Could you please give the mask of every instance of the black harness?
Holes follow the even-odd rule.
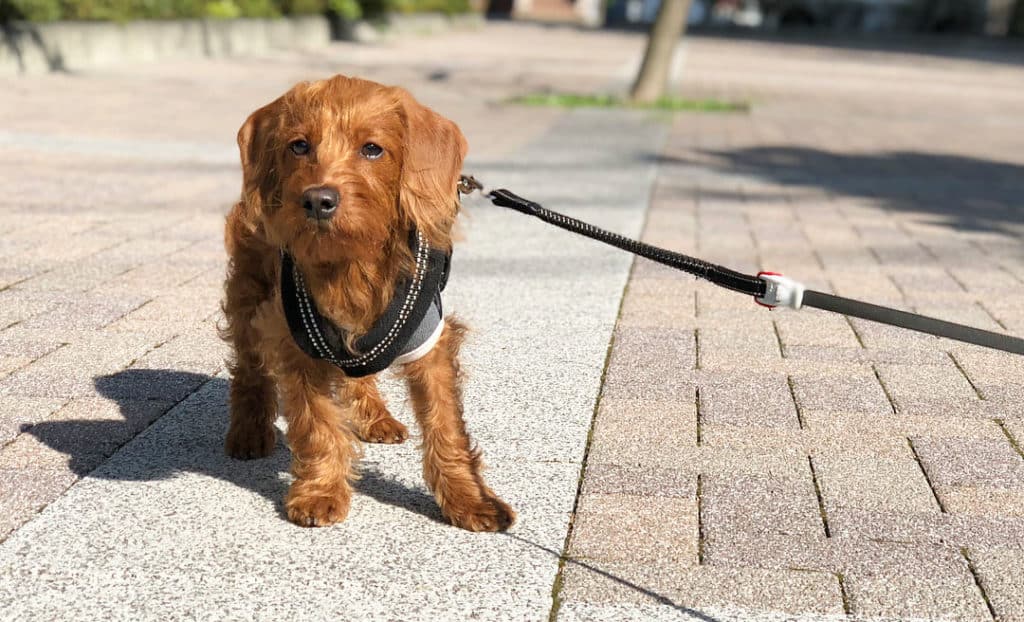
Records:
[[[293,338],[301,350],[314,359],[329,361],[351,377],[361,377],[377,373],[389,367],[401,354],[433,305],[440,307],[440,296],[446,285],[450,268],[450,253],[430,247],[423,235],[415,228],[410,232],[409,245],[415,259],[415,267],[412,275],[400,280],[388,307],[367,332],[355,342],[355,353],[346,346],[346,332],[320,313],[307,288],[301,272],[289,254],[283,250],[281,257],[281,294],[286,318]]]

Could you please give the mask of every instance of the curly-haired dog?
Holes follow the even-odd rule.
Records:
[[[358,442],[401,443],[408,430],[390,415],[376,387],[373,374],[390,365],[407,381],[414,414],[422,432],[423,474],[445,517],[458,527],[478,531],[504,530],[512,524],[516,513],[483,482],[480,453],[472,445],[463,422],[458,353],[465,329],[456,319],[442,319],[440,302],[458,207],[457,183],[467,146],[458,126],[415,101],[408,91],[337,75],[329,80],[300,84],[251,115],[237,134],[243,170],[243,196],[227,217],[226,242],[229,258],[223,307],[227,321],[223,336],[234,346],[226,453],[241,459],[264,457],[273,452],[279,397],[284,410],[295,478],[285,500],[288,517],[298,525],[321,526],[344,520],[349,509]]]

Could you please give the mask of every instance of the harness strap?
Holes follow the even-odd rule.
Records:
[[[431,247],[420,232],[414,229],[410,234],[410,247],[416,262],[413,274],[399,282],[387,308],[366,333],[356,341],[351,351],[346,344],[348,334],[320,312],[308,290],[301,271],[287,252],[281,251],[281,292],[285,315],[293,338],[301,350],[314,359],[329,361],[351,377],[361,377],[377,373],[391,366],[400,357],[433,305],[441,312],[440,295],[446,284],[450,267],[450,253]]]

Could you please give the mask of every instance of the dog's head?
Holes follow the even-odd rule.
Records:
[[[457,184],[467,145],[457,125],[418,103],[406,90],[339,75],[327,80],[298,84],[277,100],[251,114],[238,133],[243,173],[243,203],[252,218],[262,223],[272,241],[286,248],[299,260],[320,263],[367,259],[377,256],[388,243],[404,237],[415,225],[436,248],[448,248],[458,205]]]

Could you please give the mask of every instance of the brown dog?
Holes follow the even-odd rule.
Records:
[[[289,519],[302,526],[324,526],[343,520],[349,510],[358,440],[397,444],[407,439],[407,428],[390,416],[376,386],[372,367],[345,371],[338,362],[345,354],[360,362],[393,345],[393,336],[416,321],[413,302],[423,299],[429,268],[451,251],[451,233],[458,209],[457,185],[467,146],[458,126],[416,102],[405,90],[338,75],[328,80],[297,85],[280,98],[253,113],[237,133],[243,171],[243,195],[227,217],[226,244],[230,258],[226,280],[224,337],[234,347],[226,454],[243,460],[271,455],[276,441],[274,422],[280,398],[287,421],[294,479],[285,503]],[[463,422],[458,351],[466,328],[455,319],[441,321],[415,356],[400,356],[395,368],[406,380],[416,418],[422,432],[423,474],[445,517],[459,527],[476,531],[505,530],[516,515],[483,481],[480,452],[472,446]],[[372,332],[384,335],[383,341],[364,343]],[[440,317],[439,289],[434,312]]]

